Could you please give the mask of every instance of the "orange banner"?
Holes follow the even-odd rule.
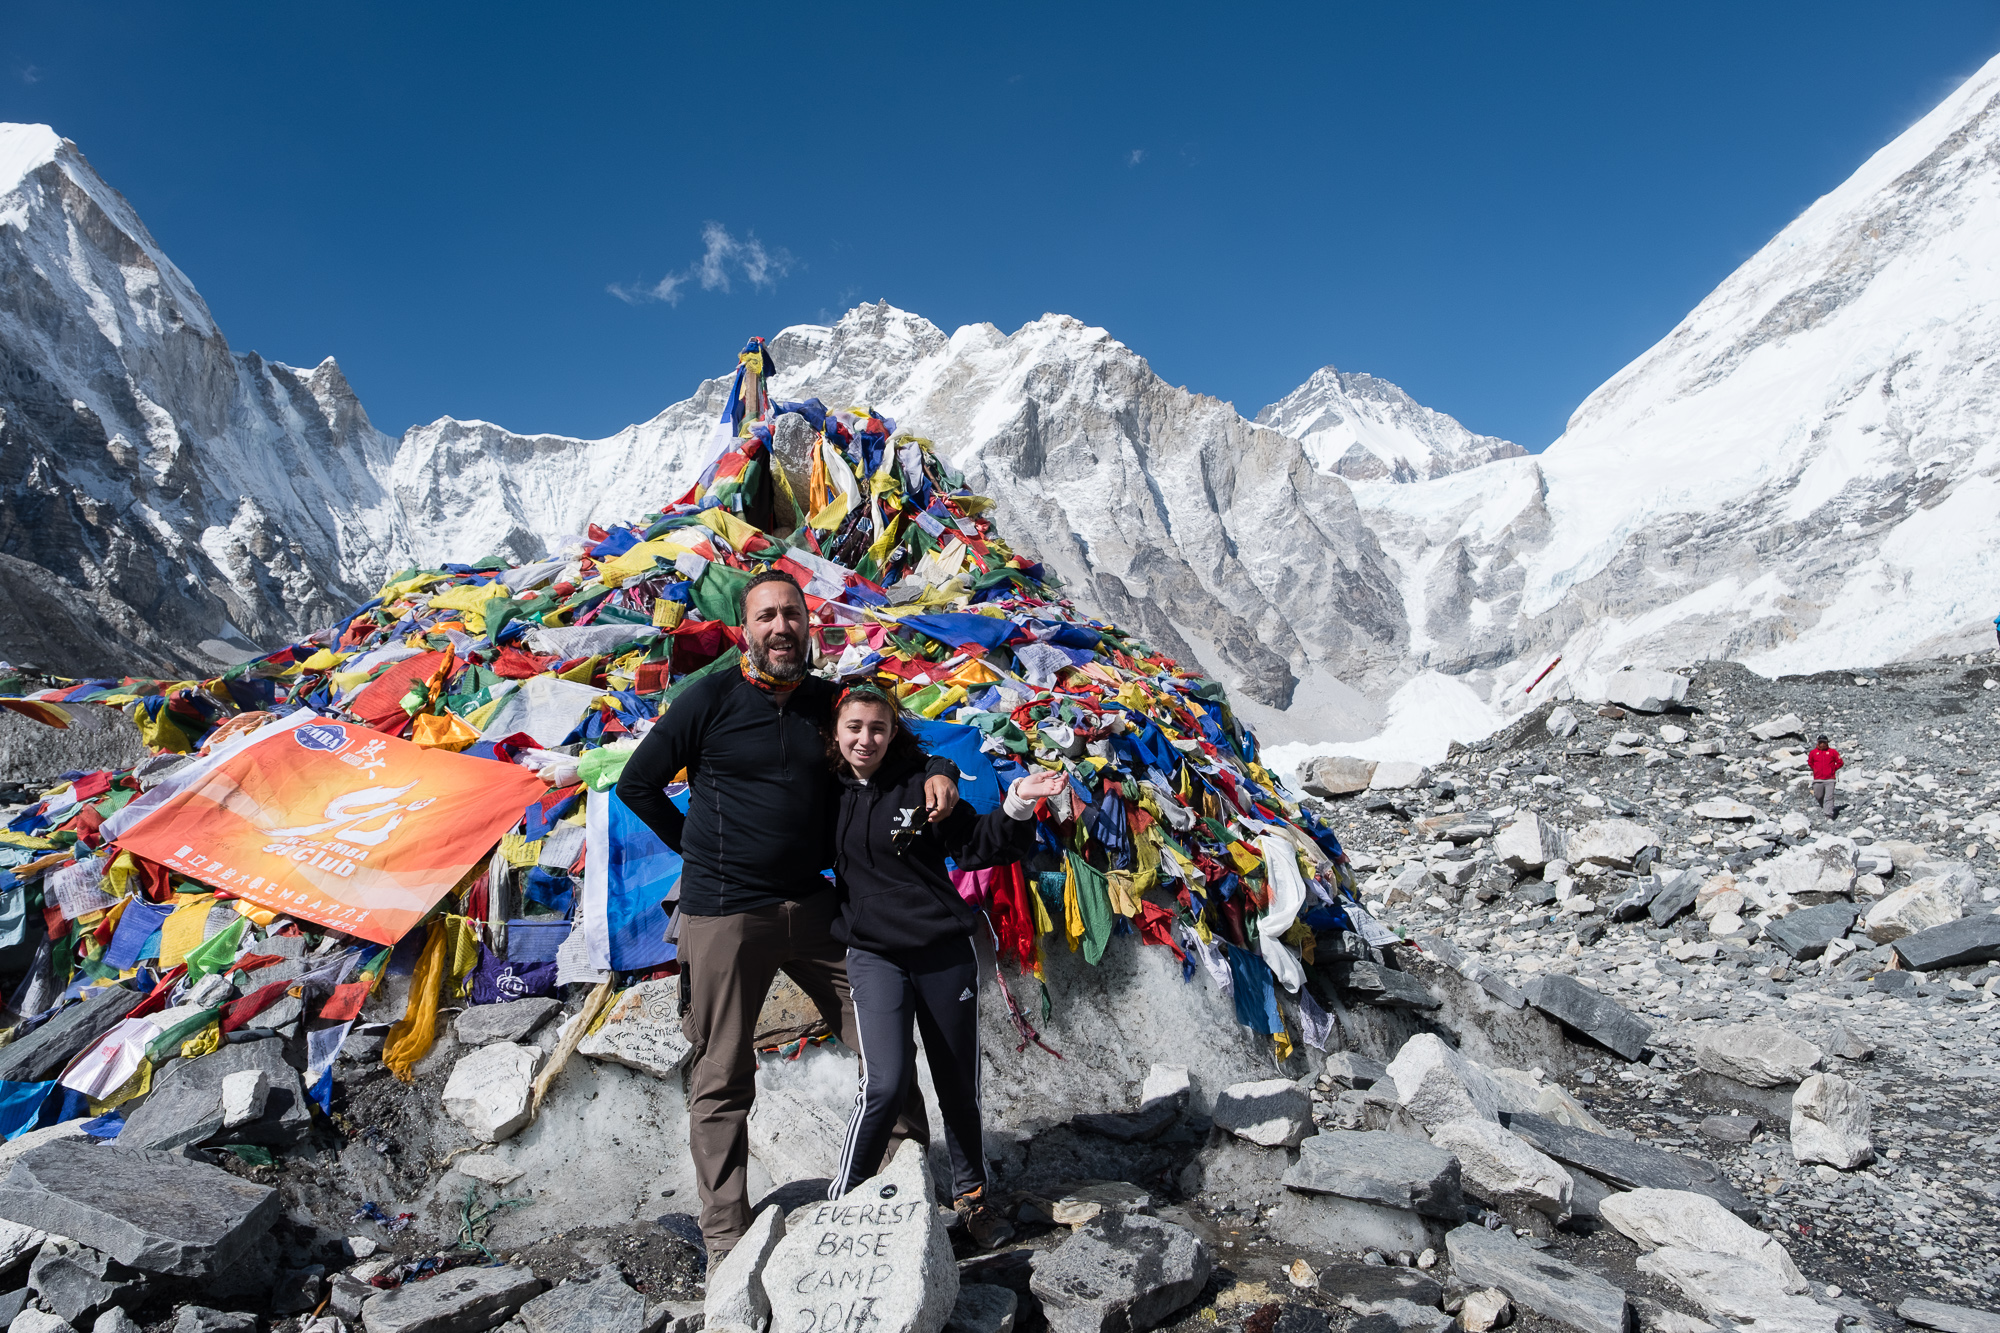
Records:
[[[534,775],[512,765],[420,747],[355,724],[320,719],[251,743],[117,838],[120,848],[297,920],[391,945],[420,921],[548,788]]]

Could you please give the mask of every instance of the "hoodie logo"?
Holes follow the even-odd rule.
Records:
[[[974,992],[970,987],[966,987],[958,998],[960,1002],[968,1001],[974,999]]]
[[[924,806],[899,808],[891,820],[891,848],[899,855],[905,853],[926,828],[920,817],[924,812]]]

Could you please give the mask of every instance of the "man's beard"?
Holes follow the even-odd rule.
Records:
[[[779,681],[791,682],[802,679],[807,671],[807,661],[802,642],[794,640],[799,650],[790,662],[782,664],[775,662],[765,655],[763,642],[751,636],[745,636],[746,651],[752,666],[759,671]]]

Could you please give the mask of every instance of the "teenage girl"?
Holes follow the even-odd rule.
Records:
[[[935,824],[926,819],[924,751],[891,698],[872,684],[846,689],[835,702],[830,750],[841,785],[835,829],[836,875],[844,906],[832,934],[848,947],[847,968],[861,1048],[862,1078],[831,1196],[837,1199],[877,1169],[914,1072],[913,1026],[922,1032],[954,1172],[954,1205],[976,1243],[987,1248],[1010,1240],[1013,1230],[985,1197],[986,1176],[981,1137],[978,975],[971,934],[983,925],[981,914],[958,894],[944,865],[947,856],[966,869],[1011,861],[1032,850],[1035,803],[1066,790],[1062,774],[1044,771],[1014,781],[1001,808],[981,815],[962,802]]]

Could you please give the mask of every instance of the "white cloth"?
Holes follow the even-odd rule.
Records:
[[[1298,994],[1302,1034],[1307,1044],[1318,1050],[1324,1051],[1334,1026],[1334,1020],[1319,1005],[1308,988],[1301,988]]]
[[[1304,881],[1299,872],[1292,843],[1281,837],[1267,833],[1258,839],[1264,860],[1267,880],[1271,891],[1271,905],[1258,922],[1259,951],[1280,983],[1289,992],[1298,992],[1304,980],[1304,973],[1298,958],[1280,937],[1293,926],[1306,897]]]
[[[59,908],[65,918],[72,920],[113,905],[117,901],[98,886],[109,863],[109,857],[88,857],[50,872],[44,881],[47,894]]]
[[[1053,686],[1060,671],[1073,665],[1071,659],[1058,648],[1045,644],[1036,643],[1015,645],[1013,651],[1030,685],[1045,689]]]
[[[538,627],[529,631],[528,640],[530,647],[538,653],[553,654],[565,659],[589,656],[607,652],[623,644],[637,640],[648,640],[658,637],[661,631],[654,626],[623,623],[609,623],[577,627]]]
[[[482,739],[496,741],[515,733],[526,733],[542,748],[560,745],[582,718],[589,705],[605,692],[595,687],[547,676],[536,676],[528,679],[505,699],[481,732]]]
[[[564,950],[578,949],[576,966],[598,972],[608,971],[610,932],[608,917],[608,880],[611,855],[609,833],[611,792],[589,790],[586,795],[586,857],[584,881],[577,926],[558,952],[559,980],[566,984]]]
[[[150,1018],[126,1018],[116,1025],[72,1064],[60,1079],[61,1086],[84,1094],[92,1099],[101,1099],[131,1078],[152,1041],[163,1031]]]
[[[541,586],[553,579],[566,562],[561,559],[552,559],[503,571],[497,577],[495,581],[517,593]]]

